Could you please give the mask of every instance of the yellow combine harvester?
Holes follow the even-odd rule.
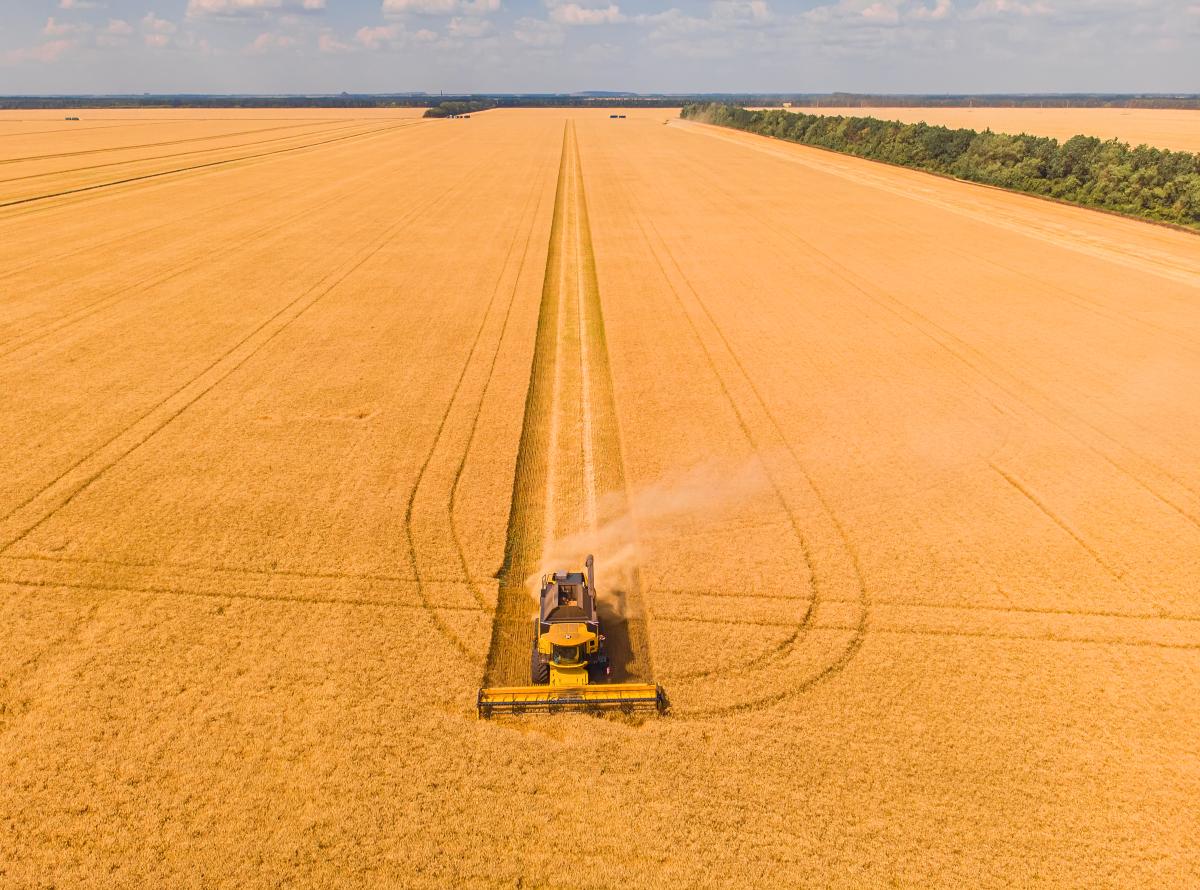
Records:
[[[668,706],[662,687],[653,684],[604,682],[612,673],[600,628],[595,593],[593,557],[588,556],[583,572],[557,572],[543,576],[539,600],[539,613],[534,619],[529,686],[481,688],[477,704],[479,716],[486,718],[496,713],[522,713],[526,711],[599,710],[621,709],[628,712],[652,708],[662,713]]]

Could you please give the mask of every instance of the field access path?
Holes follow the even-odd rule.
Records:
[[[561,159],[534,354],[516,470],[508,534],[492,640],[484,680],[486,686],[529,683],[532,614],[541,573],[578,567],[601,538],[605,527],[625,520],[628,508],[603,319],[575,123],[569,120],[564,126]],[[652,680],[638,573],[635,565],[614,582],[618,567],[604,562],[602,552],[598,556],[601,616],[615,680]]]

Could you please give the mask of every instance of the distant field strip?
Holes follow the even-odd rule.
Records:
[[[1137,271],[1157,274],[1184,284],[1192,284],[1200,272],[1200,261],[1195,254],[1184,254],[1176,250],[1133,247],[1110,222],[1096,220],[1096,230],[1082,237],[1075,227],[1077,216],[1067,221],[1060,214],[1073,212],[1065,206],[1060,210],[1040,206],[1041,196],[998,189],[979,183],[949,180],[917,170],[899,173],[895,168],[864,158],[832,152],[809,146],[691,121],[672,121],[672,126],[691,133],[723,141],[768,156],[908,200],[919,201],[960,216],[1091,257],[1119,263]],[[1003,205],[978,197],[973,189],[998,190],[1017,197],[1013,203]],[[1032,199],[1039,204],[1018,203]]]
[[[281,307],[193,377],[97,449],[83,456],[0,520],[0,549],[7,549],[20,541],[136,449],[140,448],[153,436],[240,367],[252,356],[368,261],[410,222],[449,197],[449,192],[438,194],[421,205],[414,205],[374,239],[361,247],[346,261],[326,274],[322,279]]]
[[[350,133],[250,154],[239,154],[233,157],[125,176],[116,179],[97,182],[87,182],[73,187],[45,193],[18,194],[0,202],[0,209],[35,203],[61,197],[96,191],[126,184],[195,171],[206,170],[302,150],[319,147],[358,138],[379,135],[393,130],[420,125],[421,120],[404,122],[383,127],[372,127],[368,129],[356,129]]]
[[[528,580],[551,568],[544,561],[554,553],[555,543],[582,532],[589,533],[626,512],[625,484],[602,313],[574,123],[565,127],[550,245],[537,328],[535,349],[516,470],[504,564],[484,681],[488,685],[528,683],[533,603]],[[612,591],[601,605],[601,616],[616,680],[649,680],[653,677],[637,571],[626,589]],[[604,565],[597,565],[603,591]]]
[[[295,123],[284,126],[253,128],[225,133],[191,137],[162,141],[139,143],[115,147],[107,146],[61,152],[0,158],[0,165],[74,157],[96,154],[110,154],[144,149],[214,141],[249,135],[259,135],[275,131],[307,128],[318,128],[330,122],[313,121],[304,123]],[[2,135],[14,136],[25,135],[18,133]]]

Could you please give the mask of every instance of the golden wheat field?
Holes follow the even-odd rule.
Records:
[[[489,111],[466,120],[421,120],[418,113],[151,112],[0,115],[0,886],[828,887],[1191,886],[1200,874],[1200,239],[1190,234],[676,119],[673,112],[639,109],[616,121],[600,110]],[[673,712],[638,720],[573,714],[478,720],[474,700],[480,682],[524,681],[530,574],[594,550],[623,675],[663,684]]]
[[[954,128],[966,128],[981,131],[988,129],[1001,133],[1026,133],[1057,138],[1060,142],[1080,134],[1180,151],[1200,152],[1200,111],[1182,109],[1080,108],[955,107],[933,108],[902,107],[807,107],[792,109],[810,114],[866,116],[909,123],[922,122]]]

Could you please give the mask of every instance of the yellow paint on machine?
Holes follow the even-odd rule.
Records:
[[[633,683],[581,685],[573,687],[540,685],[484,688],[479,689],[477,706],[480,717],[487,718],[500,713],[520,714],[529,711],[557,712],[567,710],[582,710],[586,711],[615,710],[632,711],[654,709],[663,715],[670,707],[663,688],[655,684]]]

